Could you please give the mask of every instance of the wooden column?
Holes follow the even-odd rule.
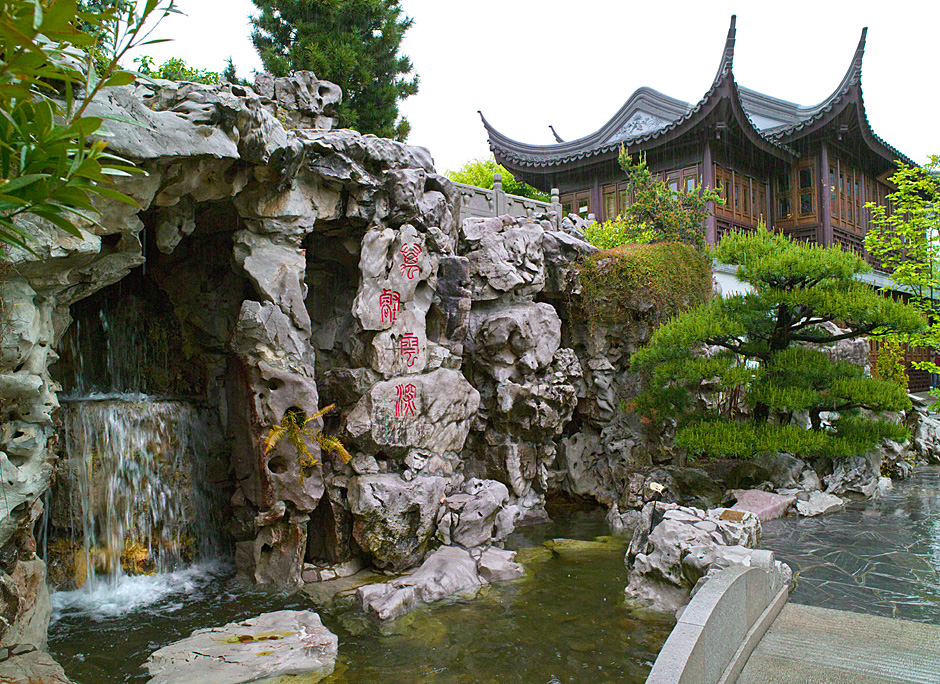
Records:
[[[703,184],[706,188],[715,189],[715,175],[710,142],[706,139],[703,157]],[[707,203],[707,207],[709,214],[706,220],[706,227],[705,236],[707,245],[715,246],[717,242],[717,220],[715,216],[716,207],[716,203],[712,201]]]
[[[606,219],[603,218],[603,199],[598,178],[595,174],[592,190],[591,188],[591,209],[590,213],[594,213],[595,219],[600,222]]]
[[[819,162],[818,187],[821,193],[819,197],[819,208],[820,225],[817,231],[817,241],[827,247],[833,245],[833,231],[831,219],[831,204],[830,200],[831,192],[829,181],[829,168],[828,147],[826,143],[821,143]]]

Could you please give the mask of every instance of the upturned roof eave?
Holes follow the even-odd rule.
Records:
[[[499,162],[509,168],[517,168],[536,173],[551,173],[561,166],[597,158],[608,158],[615,155],[621,145],[626,145],[632,153],[658,147],[688,134],[700,124],[726,99],[731,101],[730,107],[739,126],[750,142],[766,153],[790,161],[798,155],[784,143],[764,136],[753,123],[742,104],[733,75],[733,62],[736,33],[736,16],[732,17],[720,63],[711,87],[699,102],[684,115],[662,127],[642,136],[603,144],[627,117],[637,99],[638,90],[608,123],[596,132],[581,139],[555,145],[541,146],[527,145],[511,139],[495,130],[480,113],[488,134],[490,147]],[[667,97],[651,89],[644,89],[661,97]]]
[[[865,109],[863,91],[861,85],[862,67],[867,36],[867,27],[864,27],[851,63],[838,87],[826,100],[811,108],[806,108],[806,117],[795,124],[785,127],[779,127],[767,132],[769,136],[779,141],[790,145],[822,131],[852,105],[856,106],[857,118],[861,135],[870,149],[890,163],[899,160],[906,164],[917,166],[911,159],[889,144],[872,130]]]

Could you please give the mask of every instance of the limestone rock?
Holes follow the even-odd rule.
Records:
[[[578,237],[562,231],[546,231],[543,235],[542,246],[546,267],[546,281],[544,291],[548,294],[567,296],[581,293],[581,285],[576,266],[584,257],[599,251],[596,247]]]
[[[497,481],[471,478],[458,491],[447,496],[444,500],[438,514],[436,535],[443,545],[456,545],[471,548],[490,542],[494,537],[494,529],[509,498],[507,486]],[[499,534],[504,535],[511,531],[511,520],[509,529],[500,529]]]
[[[628,585],[624,592],[629,601],[646,605],[657,611],[672,612],[687,603],[692,589],[698,580],[714,569],[720,569],[731,564],[747,563],[752,549],[758,544],[760,533],[760,523],[755,515],[749,512],[726,509],[703,510],[678,506],[674,504],[652,502],[644,506],[625,560],[628,571]]]
[[[50,598],[46,580],[46,566],[37,556],[29,560],[17,560],[7,575],[6,571],[0,575],[0,614],[4,623],[0,629],[0,646],[30,645],[44,651],[47,646],[47,627],[51,612]]]
[[[918,408],[913,413],[915,424],[912,434],[912,441],[914,449],[919,457],[929,463],[940,463],[940,415],[923,408]]]
[[[365,610],[383,620],[391,619],[403,615],[419,605],[429,603],[447,596],[463,592],[474,591],[490,581],[502,581],[516,578],[524,572],[523,568],[513,561],[516,553],[493,548],[480,552],[479,548],[469,551],[460,547],[443,546],[430,555],[416,571],[386,583],[366,585],[357,589],[357,597]]]
[[[515,561],[516,552],[490,547],[481,554],[477,562],[478,570],[481,578],[487,582],[507,581],[518,578],[524,574],[524,570],[520,564]]]
[[[844,459],[837,463],[832,473],[823,478],[826,485],[826,493],[839,495],[848,492],[855,492],[869,498],[874,497],[878,491],[878,481],[880,476],[881,454],[879,448],[863,456],[855,456]]]
[[[59,664],[55,662],[49,654],[32,646],[19,645],[10,649],[9,657],[0,661],[0,680],[7,684],[34,684],[38,682],[42,684],[72,684]],[[0,657],[2,657],[4,649],[0,649]]]
[[[240,684],[282,675],[304,675],[304,681],[316,682],[332,673],[337,655],[337,637],[323,626],[318,615],[314,612],[285,610],[271,613],[221,627],[197,630],[189,637],[153,652],[144,665],[151,676],[148,684]]]
[[[455,547],[442,547],[436,551],[414,572],[387,583],[366,585],[357,589],[357,595],[365,610],[384,620],[391,619],[404,614],[420,604],[431,602],[455,593],[477,589],[482,585],[476,563],[467,550]]]
[[[370,556],[376,567],[397,571],[411,567],[421,560],[434,534],[438,511],[444,499],[446,480],[440,477],[420,477],[408,482],[395,473],[356,476],[349,481],[348,497],[350,509],[354,517],[353,535],[357,543]]]
[[[808,500],[797,500],[796,505],[798,513],[803,516],[811,517],[830,513],[844,508],[845,503],[841,498],[832,494],[817,491],[809,492]]]
[[[471,292],[475,301],[493,300],[509,294],[518,297],[534,295],[545,287],[545,264],[541,244],[544,231],[540,225],[533,223],[517,225],[508,216],[484,219],[466,219],[461,226],[462,254],[469,259],[470,269]]]
[[[467,350],[485,367],[498,383],[511,379],[519,380],[526,374],[534,373],[548,366],[552,361],[561,341],[561,322],[554,308],[550,304],[529,302],[496,307],[471,313]]]
[[[365,451],[383,451],[404,456],[410,448],[419,448],[433,453],[458,452],[462,449],[470,428],[470,422],[478,409],[480,398],[479,392],[470,385],[460,372],[442,368],[429,373],[399,378],[377,383],[359,401],[347,418],[345,429],[350,438]]]

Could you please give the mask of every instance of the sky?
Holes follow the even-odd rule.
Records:
[[[940,24],[940,1],[813,0],[768,1],[680,0],[645,2],[626,0],[400,0],[405,13],[415,20],[402,45],[420,79],[419,92],[399,105],[413,126],[408,142],[429,148],[439,171],[455,170],[469,159],[490,154],[478,110],[501,132],[524,143],[553,144],[549,123],[566,141],[587,135],[601,127],[639,86],[648,86],[692,104],[700,100],[714,79],[732,14],[738,15],[734,70],[737,84],[805,106],[823,101],[837,87],[851,61],[863,27],[869,27],[861,80],[868,119],[875,133],[919,164],[940,151],[940,88],[937,84],[937,28]],[[256,11],[251,0],[176,0],[186,16],[169,16],[153,35],[174,40],[144,49],[160,63],[171,55],[183,58],[192,66],[221,71],[230,55],[241,77],[250,79],[262,65],[251,43],[248,17]]]

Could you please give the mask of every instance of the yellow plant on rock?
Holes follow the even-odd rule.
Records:
[[[346,463],[352,458],[338,438],[325,435],[319,430],[307,426],[311,422],[321,418],[334,408],[336,404],[332,404],[307,417],[300,409],[288,409],[283,416],[280,424],[270,428],[265,439],[265,454],[269,453],[285,435],[289,442],[296,448],[302,468],[311,467],[319,463],[310,450],[307,440],[317,444],[324,450],[337,455]]]

